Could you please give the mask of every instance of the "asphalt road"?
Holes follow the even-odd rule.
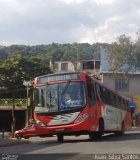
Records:
[[[101,141],[91,141],[88,136],[81,136],[77,137],[71,136],[65,136],[64,138],[64,142],[62,143],[57,143],[56,137],[40,138],[38,137],[29,139],[30,143],[11,146],[5,147],[0,147],[0,154],[2,154],[2,158],[3,160],[5,156],[18,156],[17,160],[18,159],[33,159],[32,157],[34,157],[34,159],[46,159],[52,159],[50,160],[57,159],[61,160],[65,159],[69,160],[70,159],[82,160],[82,159],[86,160],[91,159],[112,159],[110,160],[127,159],[127,157],[129,160],[134,159],[140,159],[140,155],[136,155],[140,153],[140,130],[138,130],[134,131],[126,132],[124,136],[115,136],[114,134],[104,135]],[[102,157],[100,157],[101,153]],[[113,155],[116,154],[118,155]],[[98,156],[99,153],[99,157]]]

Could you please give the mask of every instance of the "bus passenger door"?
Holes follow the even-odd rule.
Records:
[[[95,87],[96,97],[96,101],[97,115],[99,117],[103,117],[104,107],[104,101],[103,90],[102,86],[98,85],[100,84],[95,83]]]
[[[97,107],[95,96],[95,92],[94,83],[92,79],[88,76],[87,77],[87,92],[88,104],[88,108],[89,122],[90,127],[93,128],[96,126],[97,126],[97,119],[96,117],[98,116]]]

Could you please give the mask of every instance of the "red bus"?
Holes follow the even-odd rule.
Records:
[[[41,134],[45,136],[52,135],[57,135],[57,142],[63,142],[65,135],[79,135],[88,134],[91,139],[96,138],[100,138],[104,133],[108,133],[112,132],[118,134],[123,134],[127,130],[131,129],[131,115],[129,107],[129,104],[127,99],[119,95],[105,86],[97,80],[91,77],[87,74],[83,72],[72,72],[68,73],[63,73],[46,75],[35,78],[34,103],[34,117],[36,121],[40,126],[40,130]]]

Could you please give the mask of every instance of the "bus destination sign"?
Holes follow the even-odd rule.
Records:
[[[75,80],[80,78],[80,74],[78,73],[64,73],[66,74],[61,74],[47,75],[39,77],[37,77],[37,84],[44,84],[48,82],[58,81],[65,80]]]

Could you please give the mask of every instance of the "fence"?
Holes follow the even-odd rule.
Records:
[[[13,104],[13,100],[11,99],[6,99],[2,98],[4,99],[0,99],[0,106],[12,106]],[[26,106],[27,104],[27,99],[16,99],[14,100],[15,106]]]

